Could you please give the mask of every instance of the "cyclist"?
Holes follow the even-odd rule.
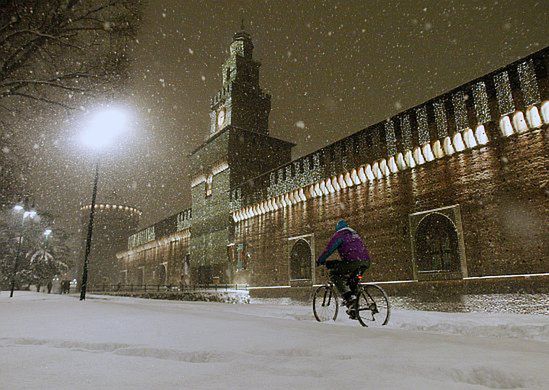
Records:
[[[365,269],[369,268],[370,262],[370,257],[367,249],[363,241],[357,232],[349,227],[345,220],[341,219],[336,226],[336,232],[331,238],[326,248],[321,254],[317,260],[317,265],[325,265],[329,272],[331,280],[342,297],[349,317],[355,320],[354,305],[356,298],[356,289],[358,282],[356,276],[359,269]],[[337,250],[341,258],[327,261],[328,257]]]

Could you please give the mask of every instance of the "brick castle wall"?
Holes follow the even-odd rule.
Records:
[[[338,219],[344,218],[364,236],[373,258],[369,276],[375,280],[431,280],[463,278],[469,276],[500,275],[547,272],[547,187],[547,127],[549,120],[548,48],[363,130],[301,158],[286,163],[292,145],[265,139],[265,165],[257,163],[261,155],[256,142],[240,142],[242,129],[228,129],[213,135],[192,155],[192,220],[187,220],[185,235],[176,252],[166,250],[166,238],[178,234],[175,226],[118,255],[131,275],[145,280],[160,262],[174,263],[172,269],[183,269],[184,253],[190,253],[191,283],[227,282],[248,283],[254,286],[294,285],[304,286],[323,281],[325,277],[318,270],[305,280],[290,280],[293,245],[301,239],[311,246],[308,266],[312,269],[314,260],[330,237]],[[418,263],[425,254],[424,241],[440,245],[442,256],[450,256],[458,263],[446,270],[430,270]],[[447,243],[430,239],[448,229]],[[206,180],[211,180],[211,195],[206,195]],[[265,172],[255,177],[257,168]]]
[[[236,245],[243,244],[250,257],[249,266],[244,271],[251,286],[290,285],[288,260],[292,242],[291,237],[313,235],[313,258],[323,250],[332,233],[338,219],[343,218],[364,237],[373,259],[369,275],[373,280],[414,280],[409,214],[452,205],[460,205],[467,268],[469,276],[497,275],[546,272],[549,268],[547,236],[549,232],[544,216],[547,211],[547,190],[544,184],[546,180],[547,143],[546,130],[538,130],[439,160],[412,170],[401,172],[375,185],[360,185],[237,223],[235,238]],[[319,270],[315,282],[323,281]]]

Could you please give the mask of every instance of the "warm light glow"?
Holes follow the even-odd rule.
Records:
[[[463,136],[465,143],[468,148],[472,148],[478,145],[477,144],[472,129],[469,128],[465,130]]]
[[[433,149],[434,155],[436,158],[440,158],[444,157],[444,152],[441,146],[440,140],[436,140],[433,145]]]
[[[462,137],[461,132],[457,132],[453,137],[453,143],[454,149],[458,152],[463,151],[465,148]]]
[[[399,152],[397,155],[397,159],[396,160],[398,167],[400,170],[404,170],[408,168],[405,161],[404,162],[404,157],[402,153]]]
[[[416,147],[413,152],[413,156],[415,160],[418,165],[423,165],[421,164],[425,163],[425,160],[420,147]]]
[[[358,172],[360,180],[362,183],[366,183],[368,180],[368,179],[365,173],[364,169],[365,168],[361,166]]]
[[[122,134],[128,130],[129,122],[129,116],[127,111],[121,108],[113,107],[108,107],[93,114],[87,124],[85,125],[80,137],[81,142],[88,147],[98,150],[103,150],[114,144],[114,141]]]
[[[343,189],[347,188],[347,185],[343,177],[343,175],[339,175],[338,179],[338,183],[341,189]]]
[[[480,145],[485,145],[487,142],[488,144],[488,138],[485,129],[483,125],[478,125],[475,131],[475,135],[477,140]]]
[[[371,165],[369,163],[367,166],[366,164],[365,173],[366,175],[369,180],[372,181],[374,180],[374,176]]]
[[[341,188],[336,177],[334,175],[331,180],[332,184],[332,185],[336,191],[340,191],[341,189]]]
[[[385,159],[382,159],[380,163],[380,169],[384,176],[389,176],[391,172],[390,171],[387,165],[387,163]]]
[[[416,163],[412,155],[412,154],[411,150],[406,150],[404,158],[406,163],[410,168],[414,168],[416,165]]]
[[[295,197],[295,193],[296,192],[292,191],[288,193],[287,196],[289,200],[290,205],[294,205],[298,202],[297,201]]]
[[[290,206],[291,204],[291,202],[289,198],[288,194],[284,194],[283,197],[283,202],[285,205],[286,206]]]
[[[326,182],[327,187],[329,192],[332,193],[336,192],[335,191],[335,188],[333,186],[331,182],[331,179],[327,179]]]
[[[287,206],[289,206],[293,205],[293,201],[292,198],[290,198],[291,193],[286,193],[284,196],[284,198],[286,202]]]
[[[398,168],[396,163],[394,155],[389,158],[388,164],[389,168],[392,173],[394,173],[398,172]]]
[[[381,179],[383,176],[379,168],[379,163],[377,162],[375,162],[372,167],[372,171],[374,175],[377,179]]]
[[[314,187],[315,192],[317,197],[318,197],[322,196],[322,192],[321,192],[319,183],[316,183]]]
[[[517,111],[513,116],[513,123],[514,127],[518,133],[523,133],[529,130],[523,113],[521,111]]]
[[[545,100],[547,101],[544,101],[541,107],[541,112],[543,120],[543,121],[545,124],[549,124],[549,100]]]
[[[455,153],[450,137],[446,136],[443,142],[443,149],[445,153],[445,154],[449,156],[454,154]]]
[[[424,156],[426,160],[427,161],[429,162],[434,160],[435,158],[432,151],[431,146],[428,142],[427,144],[423,145],[422,150]]]
[[[353,169],[351,172],[351,179],[352,179],[354,184],[357,185],[361,184],[361,182],[356,170],[357,169]]]
[[[534,129],[538,128],[542,126],[542,123],[538,109],[536,106],[533,106],[528,108],[526,112],[526,116],[529,126]]]
[[[508,116],[504,116],[500,119],[499,123],[500,131],[501,131],[503,136],[507,137],[513,134],[513,128],[510,120]]]
[[[329,193],[324,181],[323,180],[320,184],[320,189],[324,195],[327,195]]]
[[[346,183],[348,187],[352,187],[354,184],[351,178],[349,173],[347,172],[344,177],[345,183]]]

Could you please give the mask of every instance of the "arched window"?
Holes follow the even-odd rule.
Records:
[[[311,249],[308,243],[304,239],[299,239],[294,245],[291,250],[290,257],[290,277],[292,280],[301,279],[311,279],[311,260],[312,258]]]
[[[458,271],[460,268],[460,258],[458,244],[458,235],[456,229],[450,219],[443,215],[438,213],[432,213],[423,218],[418,226],[415,239],[416,243],[417,259],[417,266],[418,272]]]

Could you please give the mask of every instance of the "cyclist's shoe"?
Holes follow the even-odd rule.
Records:
[[[349,293],[345,293],[342,298],[343,298],[343,304],[348,308],[352,307],[353,306],[356,299],[356,296],[351,292],[347,292]]]
[[[350,319],[355,320],[357,319],[356,311],[354,307],[353,307],[346,309],[346,312],[348,315]]]
[[[345,302],[345,304],[347,308],[346,312],[349,316],[349,318],[354,320],[357,319],[355,307],[356,297],[353,295],[350,299]]]

